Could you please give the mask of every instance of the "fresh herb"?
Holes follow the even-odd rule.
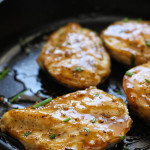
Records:
[[[77,66],[75,69],[78,73],[79,72],[82,70],[81,68]]]
[[[71,43],[69,42],[67,42],[67,45],[71,45]]]
[[[140,22],[143,20],[140,18],[139,18],[135,21]]]
[[[125,136],[120,136],[120,139],[123,140],[125,139]]]
[[[60,43],[58,43],[57,46],[60,46]]]
[[[28,131],[24,133],[24,137],[25,135],[26,137],[30,134],[32,133],[29,131]]]
[[[120,95],[122,95],[122,91],[120,91],[116,92]]]
[[[135,55],[133,54],[131,54],[131,65],[134,66],[135,64]]]
[[[131,72],[127,71],[125,74],[129,76],[132,76],[134,74]]]
[[[128,22],[130,20],[128,18],[124,18],[123,20],[124,22]]]
[[[34,109],[39,108],[39,107],[44,105],[48,103],[54,99],[51,97],[47,99],[38,103],[34,105],[33,106]]]
[[[104,41],[100,41],[100,44],[103,45],[104,43]]]
[[[86,128],[84,128],[85,131],[89,133],[90,131]]]
[[[98,92],[96,95],[95,93],[95,96],[99,96]]]
[[[54,139],[56,136],[57,135],[53,134],[50,136],[50,139]]]
[[[71,120],[70,116],[69,118],[64,119],[64,122],[69,122],[67,121]]]
[[[10,99],[10,103],[13,103],[17,98],[22,96],[22,95],[27,91],[25,90],[21,92],[12,98]]]
[[[150,41],[148,40],[146,40],[146,43],[149,48],[150,46]]]
[[[98,35],[98,32],[95,31],[95,34]]]
[[[149,79],[145,79],[146,82],[150,83],[150,80]]]
[[[95,123],[96,122],[96,118],[95,117],[92,121],[92,123]]]
[[[2,80],[8,73],[9,71],[10,73],[10,69],[8,67],[7,69],[1,72],[0,73],[0,80]]]

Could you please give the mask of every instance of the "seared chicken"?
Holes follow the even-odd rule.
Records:
[[[37,60],[37,61],[42,69],[45,70],[53,77],[58,81],[63,84],[69,87],[77,89],[84,89],[87,87],[92,86],[96,86],[107,78],[110,73],[110,58],[104,47],[103,47],[101,39],[99,38],[95,32],[85,28],[83,28],[79,25],[75,23],[71,23],[61,28],[50,36],[46,44],[43,48]]]
[[[129,130],[131,126],[132,121],[129,115],[127,108],[122,99],[116,97],[106,93],[104,91],[93,88],[90,88],[85,90],[79,91],[56,98],[44,106],[34,109],[34,106],[22,109],[14,109],[4,114],[1,120],[1,132],[7,132],[13,137],[17,139],[24,145],[25,149],[30,150],[93,150],[101,150],[106,147],[113,143],[121,141]]]
[[[137,65],[145,63],[149,61],[150,61],[150,22],[148,21],[132,21],[124,20],[126,21],[122,21],[116,22],[106,28],[102,33],[102,37],[106,46],[108,49],[112,57],[121,63],[123,63],[129,65]]]
[[[129,103],[131,108],[135,113],[138,116],[144,119],[149,122],[150,122],[150,62],[136,67],[129,70],[124,77],[123,82],[123,86],[126,96],[127,94],[127,99]]]

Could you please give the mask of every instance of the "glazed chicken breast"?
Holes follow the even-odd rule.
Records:
[[[107,78],[110,73],[110,58],[108,54],[102,44],[101,40],[95,32],[90,30],[86,28],[83,28],[79,25],[75,23],[69,23],[69,24],[61,28],[50,36],[47,42],[43,48],[37,60],[38,63],[43,70],[45,70],[53,77],[59,82],[71,88],[78,89],[84,89],[87,87],[92,86],[96,86],[100,83],[101,83]]]
[[[4,114],[1,120],[1,132],[7,132],[13,137],[17,139],[24,145],[25,149],[30,150],[93,150],[101,150],[113,143],[121,141],[129,130],[131,126],[132,121],[130,117],[126,106],[122,99],[113,96],[95,88],[91,88],[79,91],[59,97],[55,98],[50,102],[42,106],[35,109],[35,105],[22,109],[14,109]]]
[[[123,88],[127,97],[127,99],[129,103],[131,108],[136,115],[144,119],[149,122],[150,122],[150,62],[133,68],[128,71],[124,77],[123,82]]]
[[[125,20],[123,21],[116,22],[110,25],[102,32],[101,36],[103,39],[106,46],[112,57],[121,63],[128,65],[139,65],[147,62],[150,61],[150,21],[138,21],[130,20],[132,21]]]

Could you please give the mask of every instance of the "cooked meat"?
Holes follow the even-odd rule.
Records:
[[[125,75],[123,81],[123,86],[126,96],[127,94],[127,99],[129,103],[131,108],[137,115],[138,116],[144,119],[149,122],[150,122],[150,62],[133,68],[129,70],[129,72],[125,74],[129,74],[127,75]]]
[[[116,143],[120,141],[126,134],[130,128],[132,121],[128,113],[127,108],[122,99],[116,97],[106,93],[104,91],[93,88],[90,88],[85,90],[79,91],[56,98],[44,106],[34,109],[34,106],[22,109],[14,109],[4,114],[1,120],[1,128],[2,132],[7,132],[13,137],[19,140],[23,144],[26,149],[31,150],[66,150],[92,150],[100,150],[106,147],[112,143]]]
[[[121,22],[116,22],[106,28],[102,33],[102,37],[105,43],[105,44],[109,51],[112,57],[121,63],[123,63],[129,65],[137,65],[145,63],[149,61],[150,61],[150,22],[148,21],[130,21],[126,22],[120,21]]]
[[[102,44],[101,40],[97,35],[96,33],[88,29],[84,28],[83,28],[79,25],[75,23],[71,23],[61,28],[50,36],[49,39],[44,47],[37,60],[41,68],[47,71],[53,77],[58,81],[63,84],[69,87],[77,89],[84,89],[87,87],[92,86],[96,86],[107,78],[110,73],[110,58],[108,54]]]

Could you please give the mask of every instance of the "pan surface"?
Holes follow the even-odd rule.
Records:
[[[3,78],[0,82],[0,96],[2,97],[0,103],[0,118],[3,114],[11,109],[16,109],[26,107],[31,105],[38,101],[45,99],[50,96],[54,98],[73,91],[61,85],[50,78],[49,75],[41,70],[36,62],[36,59],[38,56],[49,35],[60,27],[70,22],[76,22],[80,24],[84,27],[92,29],[100,34],[101,30],[103,29],[114,21],[120,20],[125,17],[94,15],[85,16],[83,15],[77,18],[69,18],[64,20],[60,20],[51,24],[43,26],[34,33],[30,32],[28,38],[22,38],[18,39],[18,43],[15,44],[9,48],[7,50],[0,58],[0,70],[7,68],[7,67],[11,69],[7,76]],[[119,150],[127,149],[134,150],[150,150],[150,128],[145,122],[141,120],[133,114],[129,109],[130,114],[133,120],[133,124],[131,129],[126,138],[123,142],[118,144],[113,148],[110,149]],[[128,68],[126,68],[122,65],[113,60],[112,61],[112,72],[110,76],[103,84],[98,86],[98,88],[103,90],[118,97],[122,98],[127,105],[126,97],[123,91],[122,86],[122,79],[125,72]],[[19,142],[8,135],[0,132],[0,149],[16,149],[20,150],[24,149],[22,145]],[[17,100],[12,104],[9,101],[12,97],[24,90],[27,90],[21,98]],[[122,93],[120,96],[117,91],[121,91]]]

